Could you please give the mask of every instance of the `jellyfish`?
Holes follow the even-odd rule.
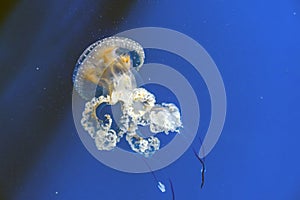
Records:
[[[144,62],[145,56],[144,50],[140,44],[130,39],[121,37],[109,37],[96,42],[88,47],[79,58],[74,69],[73,76],[74,89],[86,102],[82,114],[81,125],[94,141],[98,150],[104,150],[108,151],[115,148],[120,140],[124,137],[133,151],[147,157],[153,155],[160,147],[160,140],[156,135],[160,133],[170,134],[168,132],[174,132],[179,133],[182,126],[180,111],[173,103],[164,103],[160,104],[156,103],[155,96],[144,88],[137,86],[136,73],[142,66]],[[112,128],[113,116],[106,114],[99,118],[96,113],[96,109],[100,106],[105,105],[116,105],[118,102],[121,106],[121,115],[118,124],[118,128]],[[153,135],[146,137],[142,137],[138,130],[140,126],[148,126]]]

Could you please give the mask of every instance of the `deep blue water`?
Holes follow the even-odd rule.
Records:
[[[99,199],[103,200],[128,199],[146,200],[151,199],[172,199],[168,178],[172,180],[176,199],[277,199],[300,200],[299,119],[300,50],[300,2],[295,0],[279,1],[226,1],[222,0],[204,1],[165,1],[151,0],[126,2],[110,1],[62,1],[58,0],[48,1],[27,0],[18,2],[1,26],[0,33],[0,59],[1,63],[0,96],[1,124],[0,143],[0,199],[40,199],[44,200],[63,199]],[[97,40],[128,29],[148,26],[163,27],[184,33],[202,45],[214,60],[222,76],[226,90],[227,100],[227,112],[225,125],[218,143],[205,159],[206,168],[204,188],[200,190],[201,178],[201,167],[190,147],[182,157],[168,167],[155,172],[156,176],[166,184],[167,191],[161,194],[151,173],[143,174],[133,174],[117,171],[102,164],[89,154],[78,137],[73,120],[71,104],[72,86],[72,75],[77,59],[86,47]],[[180,71],[188,78],[192,86],[196,88],[202,115],[198,136],[202,138],[209,123],[210,107],[209,96],[202,78],[194,74],[192,69],[185,68]],[[151,61],[171,63],[173,67],[188,66],[185,61],[163,52],[149,50],[147,60]],[[196,139],[193,144],[194,149],[200,147]]]

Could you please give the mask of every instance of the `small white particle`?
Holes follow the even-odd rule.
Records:
[[[37,72],[40,68],[38,67],[36,67]]]
[[[294,17],[297,13],[295,12],[293,12]]]
[[[263,98],[263,96],[260,96],[261,101]]]
[[[160,190],[160,191],[164,193],[166,190],[165,186],[162,182],[158,182],[158,187]]]
[[[152,78],[148,78],[149,82],[151,79]]]
[[[43,90],[46,90],[48,88],[44,87]]]
[[[56,190],[55,194],[57,195],[58,193]]]

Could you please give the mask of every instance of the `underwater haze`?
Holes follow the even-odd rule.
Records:
[[[300,2],[295,0],[277,1],[235,1],[213,0],[209,1],[149,0],[125,1],[109,0],[73,0],[21,0],[8,3],[0,3],[0,113],[0,200],[80,200],[84,199],[111,200],[125,199],[136,200],[216,200],[220,199],[241,200],[263,199],[284,200],[300,200],[300,172],[299,145],[300,93],[298,88],[300,84]],[[143,27],[156,27],[174,30],[191,38],[202,46],[213,60],[217,67],[224,84],[227,102],[225,123],[219,139],[214,147],[203,159],[205,166],[203,187],[201,188],[203,167],[193,152],[199,150],[207,132],[213,111],[207,84],[202,76],[186,60],[175,54],[157,49],[145,48],[145,63],[159,63],[170,66],[184,76],[193,89],[200,108],[200,121],[195,115],[197,107],[190,103],[190,112],[181,115],[184,130],[192,130],[188,124],[199,125],[193,140],[179,158],[168,165],[146,173],[130,173],[115,169],[99,161],[86,146],[82,140],[73,119],[72,105],[73,83],[72,78],[78,58],[89,45],[101,39],[113,36],[124,31]],[[144,87],[154,94],[158,103],[167,102],[173,103],[180,108],[180,101],[170,89],[156,84],[149,84]],[[161,136],[161,148],[166,147],[180,132]],[[131,151],[126,141],[120,141],[120,147],[127,151]],[[168,74],[162,74],[177,83],[178,79]],[[113,160],[121,165],[131,160]],[[189,144],[185,138],[182,131],[182,145]],[[177,41],[179,50],[186,43]],[[162,71],[155,67],[155,72],[158,76]],[[193,97],[186,94],[185,98],[188,102]],[[167,151],[171,158],[175,152]],[[196,55],[194,51],[186,54]],[[163,159],[156,162],[163,163]]]

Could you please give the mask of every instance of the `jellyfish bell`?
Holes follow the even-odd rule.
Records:
[[[143,65],[145,56],[143,49],[140,44],[128,38],[116,37],[109,37],[94,43],[87,48],[82,54],[78,60],[73,73],[74,88],[83,99],[90,100],[94,97],[98,97],[103,94],[111,94],[115,86],[117,77],[119,79],[119,83],[124,83],[126,80],[133,88],[135,85],[134,75],[132,75],[131,69],[139,69]]]

